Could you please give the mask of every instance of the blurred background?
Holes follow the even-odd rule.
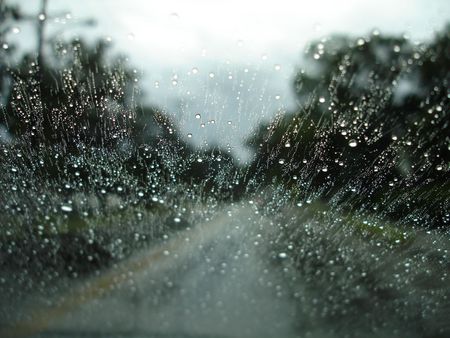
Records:
[[[47,38],[66,40],[77,36],[89,41],[104,39],[116,53],[125,54],[138,74],[144,102],[165,109],[167,114],[173,117],[180,129],[180,136],[199,147],[215,145],[226,148],[243,160],[248,159],[249,153],[242,143],[260,122],[268,122],[278,111],[293,110],[302,104],[292,89],[293,78],[302,66],[302,56],[308,42],[339,34],[345,34],[357,38],[375,33],[408,37],[413,43],[429,41],[435,32],[443,29],[450,13],[450,3],[445,0],[425,1],[421,0],[379,1],[334,1],[330,0],[304,1],[281,0],[276,2],[244,1],[217,1],[197,0],[188,2],[179,0],[164,1],[120,0],[101,1],[97,0],[84,1],[50,0],[47,4],[48,20],[45,28]],[[22,52],[36,48],[37,41],[34,21],[21,21],[12,37]],[[41,0],[29,1],[13,1],[9,3],[20,5],[24,13],[34,16],[40,12]]]

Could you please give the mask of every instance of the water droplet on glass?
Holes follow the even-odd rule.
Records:
[[[180,17],[179,17],[178,13],[174,12],[173,12],[171,13],[170,14],[170,19],[175,21],[179,20]]]
[[[353,148],[357,146],[357,141],[353,139],[349,141],[349,146]]]
[[[195,118],[198,119],[202,118],[201,117],[201,116],[198,112],[196,115],[195,113]]]
[[[72,206],[68,205],[62,205],[61,208],[62,211],[65,212],[71,212],[73,210]]]

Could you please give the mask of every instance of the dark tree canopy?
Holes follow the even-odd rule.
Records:
[[[294,83],[296,92],[303,105],[296,111],[281,115],[269,124],[260,126],[248,143],[257,153],[252,168],[253,172],[258,173],[268,182],[279,180],[294,188],[301,195],[316,194],[322,198],[346,201],[350,198],[355,200],[352,205],[370,209],[382,205],[390,216],[396,218],[408,215],[411,210],[420,210],[430,215],[430,223],[438,227],[449,205],[447,167],[450,160],[450,142],[448,110],[449,103],[450,63],[450,25],[438,33],[430,44],[415,45],[405,38],[387,37],[378,34],[355,40],[340,36],[313,43],[307,50],[305,56],[307,67],[299,72]],[[416,199],[401,197],[412,189],[417,190]]]

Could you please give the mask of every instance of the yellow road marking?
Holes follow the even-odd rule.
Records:
[[[173,252],[176,250],[180,253],[196,247],[203,242],[207,242],[214,238],[220,229],[219,224],[224,225],[228,216],[223,215],[215,219],[197,226],[192,230],[185,230],[177,234],[175,238],[148,253],[139,255],[124,262],[100,276],[92,278],[92,280],[85,283],[66,296],[60,297],[60,300],[54,308],[33,311],[30,320],[20,322],[9,328],[0,329],[0,337],[11,338],[22,338],[37,334],[48,329],[52,322],[57,319],[62,317],[74,309],[90,301],[104,296],[110,290],[112,290],[126,281],[129,272],[137,273],[146,270],[154,264],[166,259],[167,261],[173,259],[173,255],[167,256],[163,253],[166,251]],[[191,241],[187,242],[183,239],[188,235]]]

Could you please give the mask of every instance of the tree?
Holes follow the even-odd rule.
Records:
[[[450,26],[446,26],[429,45],[413,45],[406,38],[386,37],[377,34],[364,39],[353,40],[341,36],[313,43],[307,50],[305,56],[310,67],[300,71],[294,82],[294,86],[303,106],[297,111],[277,117],[272,123],[260,126],[248,143],[257,152],[251,170],[263,177],[267,184],[276,179],[289,186],[302,196],[315,195],[327,201],[344,202],[352,200],[348,205],[369,209],[378,207],[394,218],[406,217],[412,209],[429,216],[429,223],[439,227],[449,206],[449,195],[442,190],[448,189],[448,181],[444,178],[448,169],[449,158],[448,93],[450,55]],[[417,190],[416,198],[407,197],[412,188]]]
[[[71,149],[81,144],[89,146],[112,146],[131,139],[137,142],[153,142],[156,136],[168,130],[164,127],[159,126],[156,118],[157,109],[142,106],[140,93],[136,85],[138,74],[130,68],[125,57],[109,55],[109,42],[99,41],[93,45],[89,45],[80,39],[69,41],[57,41],[46,36],[46,26],[50,16],[47,11],[47,0],[43,0],[39,15],[23,15],[18,7],[11,7],[2,1],[1,14],[3,18],[34,20],[36,24],[37,52],[23,55],[19,63],[11,64],[4,57],[0,61],[2,84],[9,80],[8,88],[0,88],[5,99],[4,108],[0,121],[15,137],[33,146],[48,144],[61,144]],[[3,27],[0,36],[0,41],[4,40],[3,36],[12,28],[8,21],[2,19]]]
[[[23,15],[17,6],[12,6],[8,4],[4,0],[0,0],[0,103],[4,104],[8,92],[9,72],[9,67],[11,63],[11,57],[14,50],[15,46],[8,41],[8,35],[18,29],[13,25],[23,18]]]

